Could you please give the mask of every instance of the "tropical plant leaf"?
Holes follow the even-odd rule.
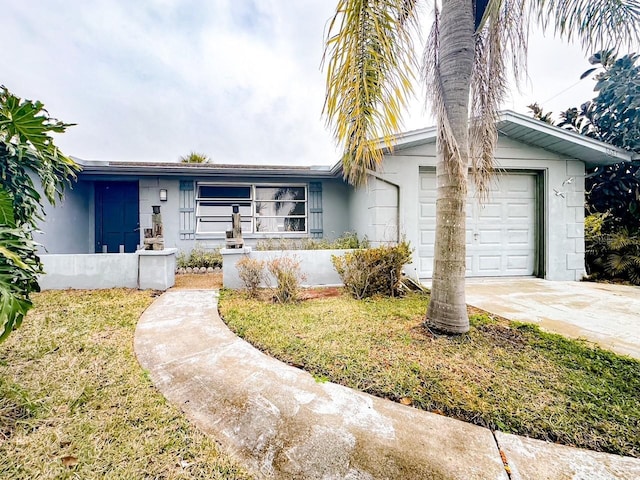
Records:
[[[27,298],[22,297],[12,288],[4,282],[0,281],[0,342],[6,339],[11,332],[20,326],[25,315],[32,306],[31,301]]]
[[[580,76],[580,80],[584,79],[585,78],[591,74],[595,71],[597,70],[597,66],[596,68],[591,68],[586,71]]]
[[[42,271],[42,264],[37,254],[38,245],[32,240],[31,233],[44,214],[41,196],[34,184],[33,178],[39,178],[45,197],[52,203],[62,195],[65,184],[75,177],[75,173],[79,168],[72,160],[61,153],[54,144],[51,134],[64,132],[69,125],[50,117],[41,102],[20,99],[1,86],[0,91],[0,341],[6,338],[13,329],[19,326],[31,305],[29,297],[31,292],[39,291],[38,276]]]
[[[23,100],[13,95],[4,86],[0,88],[0,127],[5,131],[6,139],[15,141],[17,143],[28,143],[36,150],[48,150],[53,144],[52,139],[47,132],[61,133],[74,124],[66,124],[49,117],[42,103],[38,101]]]
[[[636,44],[640,39],[640,32],[638,28],[640,21],[640,0],[618,0],[614,1],[602,0],[546,0],[530,2],[530,6],[543,27],[549,27],[562,37],[569,41],[576,39],[580,41],[585,49],[601,49]]]
[[[13,211],[13,203],[11,198],[7,191],[0,187],[0,225],[6,225],[11,227],[15,227],[15,219]]]
[[[31,268],[24,262],[23,262],[19,255],[18,255],[7,248],[1,245],[0,246],[0,254],[20,268],[25,269]]]
[[[416,2],[405,0],[387,0],[371,2],[340,0],[334,16],[329,24],[323,61],[327,68],[326,97],[323,111],[337,141],[344,145],[343,168],[345,178],[350,184],[358,185],[365,182],[368,171],[378,169],[382,159],[382,152],[377,142],[380,137],[388,148],[392,148],[392,139],[400,130],[402,113],[412,92],[412,83],[416,62],[411,33],[416,26]]]

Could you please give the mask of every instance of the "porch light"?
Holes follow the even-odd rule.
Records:
[[[167,201],[168,196],[168,192],[167,189],[160,189],[159,192],[159,197],[160,201]]]

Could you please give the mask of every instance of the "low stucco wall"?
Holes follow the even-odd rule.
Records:
[[[265,261],[283,257],[292,258],[300,262],[300,269],[305,278],[301,285],[306,286],[343,286],[342,280],[334,268],[331,259],[333,255],[341,256],[350,250],[298,250],[276,251],[255,251],[249,247],[241,249],[222,249],[223,261],[223,284],[225,288],[237,289],[245,288],[238,275],[236,264],[241,258],[248,256],[253,259]]]
[[[138,266],[139,270],[138,280],[140,289],[166,290],[175,284],[176,255],[177,248],[171,248],[157,251],[151,250],[140,250],[136,252],[139,258]]]
[[[132,288],[165,290],[174,285],[175,281],[176,248],[159,251],[149,251],[141,250],[135,253],[91,254],[48,254],[40,256],[46,274],[39,276],[39,284],[42,290],[67,289],[87,289]]]
[[[122,287],[129,288],[138,288],[138,255],[134,253],[124,253],[122,254],[47,254],[40,257],[44,267],[45,274],[39,277],[40,288],[44,290],[53,289],[102,289]]]

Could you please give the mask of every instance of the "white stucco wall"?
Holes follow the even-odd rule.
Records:
[[[40,188],[38,190],[42,196],[45,214],[45,220],[39,224],[39,228],[42,233],[34,235],[34,240],[44,246],[39,250],[43,253],[57,254],[90,253],[94,251],[95,235],[93,219],[94,215],[93,192],[93,183],[80,181],[65,189],[63,200],[57,200],[55,207],[48,203]],[[39,186],[39,180],[35,180],[35,184]]]
[[[357,232],[360,237],[366,236],[373,246],[397,242],[401,233],[398,227],[399,201],[399,186],[370,175],[366,185],[358,189],[353,189],[350,196],[349,214],[351,222],[351,229]]]
[[[43,290],[60,289],[87,289],[132,288],[166,290],[175,284],[176,249],[165,249],[161,251],[152,251],[140,250],[134,253],[80,254],[47,254],[41,256],[45,274],[39,276],[38,283]]]
[[[223,284],[225,288],[238,289],[245,288],[239,276],[236,265],[238,261],[245,257],[265,262],[280,258],[289,258],[299,263],[300,272],[303,277],[301,285],[306,287],[327,286],[342,286],[342,280],[333,266],[331,256],[341,256],[351,250],[301,250],[279,251],[256,251],[249,248],[238,249],[225,249],[221,251],[223,258]],[[263,287],[275,286],[275,280],[267,275],[267,281],[262,283]]]
[[[124,287],[129,288],[138,288],[138,255],[134,253],[112,254],[86,254],[42,255],[41,260],[44,267],[45,274],[40,276],[38,281],[40,286],[43,290],[54,289],[100,289]]]
[[[544,236],[544,256],[543,277],[552,280],[580,280],[584,274],[584,187],[585,169],[582,161],[562,157],[554,153],[500,137],[495,157],[497,165],[500,169],[540,173],[543,179],[543,206],[544,232],[537,232]],[[382,178],[400,186],[399,229],[414,248],[414,262],[405,269],[407,273],[417,277],[418,258],[417,247],[419,243],[417,223],[418,219],[419,172],[421,167],[435,168],[436,145],[431,143],[398,151],[385,157],[382,170],[378,175]],[[381,223],[375,217],[383,214],[384,210],[366,209],[369,215],[365,221],[363,211],[370,203],[367,199],[372,194],[364,187],[352,194],[351,216],[353,225],[360,232],[372,236],[376,230],[375,225]]]

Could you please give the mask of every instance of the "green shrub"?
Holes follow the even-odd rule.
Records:
[[[412,251],[408,242],[404,241],[394,246],[381,246],[376,248],[360,249],[345,253],[343,256],[331,256],[334,267],[340,276],[345,286],[354,298],[360,299],[376,295],[387,296],[396,296],[400,294],[399,285],[401,278],[402,267],[412,260]]]
[[[261,260],[253,259],[247,256],[245,256],[236,263],[236,266],[240,280],[242,281],[247,291],[252,298],[257,298],[260,286],[266,278],[265,266],[265,262]]]
[[[189,267],[194,268],[198,268],[203,267],[222,268],[222,256],[219,251],[219,249],[207,250],[199,246],[195,246],[189,254],[182,252],[179,253],[176,260],[178,268],[185,268]]]
[[[606,214],[596,214],[585,217],[585,240],[586,252],[585,256],[587,272],[592,280],[605,279],[611,280],[616,279],[627,281],[636,285],[640,285],[640,233],[635,233],[626,228],[616,228],[609,232],[603,232],[603,223],[606,218]]]
[[[585,237],[587,240],[601,234],[606,220],[609,215],[608,213],[595,213],[585,217],[584,223]]]
[[[268,261],[267,268],[269,272],[276,282],[274,296],[276,301],[280,303],[285,303],[292,302],[297,300],[301,282],[306,278],[300,271],[300,263],[297,259],[285,256]]]
[[[329,249],[350,249],[369,248],[370,246],[370,242],[365,235],[360,241],[356,232],[345,232],[345,233],[332,242],[331,241]]]
[[[353,232],[345,232],[343,235],[332,241],[325,239],[315,239],[307,238],[303,239],[281,238],[273,238],[261,240],[256,244],[256,250],[262,251],[279,250],[318,250],[341,249],[347,249],[368,248],[370,244],[366,236],[359,240],[357,233]]]

